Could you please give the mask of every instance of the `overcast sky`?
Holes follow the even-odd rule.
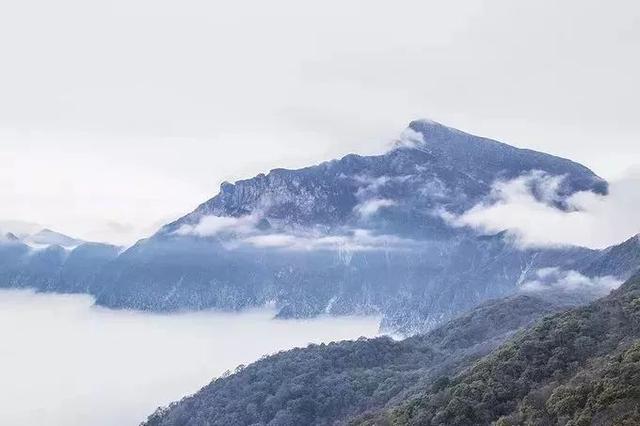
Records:
[[[585,164],[607,179],[616,179],[640,160],[640,3],[633,1],[369,1],[214,1],[112,0],[103,2],[26,0],[1,3],[0,15],[0,218],[37,222],[82,238],[129,242],[213,196],[221,181],[247,177],[274,167],[307,165],[350,152],[379,153],[413,118],[426,117],[477,134],[571,158]]]

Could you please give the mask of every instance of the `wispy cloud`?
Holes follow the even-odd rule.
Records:
[[[587,277],[576,271],[572,270],[565,270],[558,268],[544,268],[536,271],[536,278],[522,284],[521,290],[529,292],[556,291],[583,293],[589,293],[599,297],[607,294],[612,290],[617,288],[623,283],[612,276],[592,277]]]
[[[400,135],[396,142],[396,146],[403,147],[417,148],[424,144],[425,142],[423,134],[414,130],[410,128],[406,128]]]
[[[506,230],[513,235],[519,244],[526,247],[572,244],[594,248],[602,248],[616,244],[640,232],[640,170],[634,170],[621,179],[610,183],[609,195],[604,196],[588,191],[579,192],[567,197],[561,195],[560,188],[563,180],[562,176],[553,176],[540,172],[535,172],[507,181],[496,181],[488,198],[459,216],[440,209],[437,213],[450,224],[457,227],[470,227],[486,233],[500,232]],[[559,202],[565,205],[564,209],[558,207]]]
[[[402,183],[410,179],[412,175],[389,176],[389,175],[374,176],[362,175],[356,175],[351,178],[361,185],[357,190],[356,195],[363,198],[372,196],[377,194],[388,185]]]
[[[361,217],[367,218],[373,215],[383,208],[388,207],[394,206],[397,204],[394,200],[388,199],[380,199],[376,198],[367,200],[357,205],[355,209]]]
[[[324,250],[347,251],[359,251],[383,249],[388,250],[402,249],[415,245],[416,241],[386,234],[376,234],[369,230],[363,229],[344,229],[330,233],[325,229],[317,228],[296,228],[288,227],[277,229],[262,230],[258,225],[262,217],[256,214],[237,217],[204,216],[196,224],[187,224],[180,227],[174,234],[182,236],[209,237],[217,236],[224,237],[224,246],[228,249],[234,249],[245,246],[250,246],[256,248],[294,250]],[[378,208],[391,203],[383,202]]]
[[[275,248],[291,250],[329,250],[352,251],[363,251],[385,249],[400,249],[408,247],[415,244],[415,241],[406,239],[392,235],[376,235],[367,230],[357,229],[338,235],[327,235],[307,233],[308,234],[292,234],[280,233],[257,235],[252,236],[242,239],[240,242],[256,247],[267,248]]]
[[[248,234],[255,231],[255,227],[259,220],[259,215],[249,215],[238,217],[230,217],[209,215],[202,217],[196,224],[186,224],[181,226],[175,233],[179,235],[191,235],[203,237],[210,237],[225,233],[242,234]]]

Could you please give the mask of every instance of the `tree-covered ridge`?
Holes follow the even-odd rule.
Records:
[[[607,424],[632,425],[640,424],[640,412],[638,402],[640,398],[640,342],[636,341],[631,347],[614,355],[592,361],[592,367],[579,372],[566,384],[557,387],[547,400],[545,405],[546,411],[561,423],[575,425]],[[501,423],[508,424],[506,419]]]
[[[510,336],[519,328],[561,307],[531,296],[523,295],[488,303],[428,334],[398,341],[389,338],[363,339],[356,341],[316,345],[284,352],[265,358],[228,376],[216,380],[197,393],[153,414],[147,421],[146,426],[167,425],[326,425],[345,422],[361,414],[399,403],[430,386],[434,379],[459,370],[470,362],[486,354]]]
[[[545,425],[550,424],[574,425],[597,424],[637,424],[638,418],[637,406],[640,401],[640,393],[638,389],[640,320],[640,275],[636,275],[612,294],[587,306],[545,318],[536,325],[522,333],[470,369],[441,386],[434,386],[426,393],[381,415],[356,422],[368,424],[475,425],[496,423],[500,425],[531,424]]]

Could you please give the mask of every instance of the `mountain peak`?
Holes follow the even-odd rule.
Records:
[[[428,141],[434,139],[446,139],[453,134],[464,134],[464,132],[430,119],[423,118],[411,121],[409,124],[408,128],[422,135],[425,141]]]
[[[63,247],[74,247],[79,245],[83,243],[84,241],[65,235],[49,229],[45,228],[34,234],[29,237],[29,242],[40,245],[57,245]]]
[[[417,131],[422,129],[437,128],[450,128],[441,123],[431,119],[427,118],[422,118],[413,120],[409,123],[409,127]]]
[[[15,242],[19,241],[19,239],[15,234],[11,232],[7,232],[4,236],[4,238],[6,241]]]

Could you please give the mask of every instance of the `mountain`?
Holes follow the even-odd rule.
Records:
[[[509,180],[535,170],[558,176],[565,175],[559,195],[568,195],[578,191],[590,190],[606,194],[607,184],[585,167],[571,161],[530,150],[520,149],[492,140],[471,135],[429,120],[411,121],[403,139],[389,152],[383,155],[367,157],[349,155],[341,159],[298,170],[275,169],[268,174],[230,184],[224,182],[217,196],[199,206],[195,211],[163,228],[160,234],[167,235],[183,226],[196,224],[205,216],[240,217],[257,213],[266,220],[261,224],[266,227],[323,226],[333,229],[349,226],[356,227],[365,225],[369,229],[416,237],[435,238],[452,234],[440,218],[429,214],[434,208],[443,207],[456,214],[469,209],[488,194],[493,183],[498,179]],[[395,204],[376,204],[371,203],[383,200],[391,201]],[[373,217],[368,212],[379,214]]]
[[[590,276],[602,276],[605,270],[607,274],[617,276],[624,276],[630,271],[635,270],[640,264],[640,234],[630,238],[622,243],[608,248],[599,252],[599,253],[591,262],[588,266],[583,269],[583,273]]]
[[[55,245],[66,248],[74,248],[84,243],[84,241],[47,229],[43,229],[35,233],[26,237],[25,241],[37,246],[46,246]]]
[[[540,271],[556,270],[556,275],[579,273],[582,281],[623,281],[634,271],[640,248],[633,241],[602,251],[576,247],[520,248],[507,233],[479,236],[474,230],[452,226],[449,219],[490,198],[495,182],[529,176],[531,194],[560,209],[567,209],[565,198],[579,191],[607,192],[607,183],[583,166],[572,161],[478,137],[428,120],[412,121],[393,148],[379,156],[348,155],[340,159],[296,170],[277,169],[233,184],[223,183],[218,194],[185,216],[162,227],[156,234],[119,253],[118,248],[77,245],[77,240],[44,230],[37,238],[49,244],[35,256],[23,256],[17,265],[9,254],[0,259],[0,278],[3,286],[30,286],[49,291],[86,291],[96,297],[96,303],[114,308],[166,311],[210,309],[236,310],[275,303],[279,318],[309,317],[321,314],[381,314],[383,330],[406,334],[426,331],[487,300],[509,295],[538,280]],[[98,250],[83,267],[80,261],[66,262],[85,251]],[[20,242],[42,249],[24,236]],[[548,179],[556,181],[549,198]]]
[[[85,242],[50,230],[44,229],[31,234],[24,234],[21,238],[11,233],[0,239],[0,287],[9,288],[33,288],[40,291],[48,291],[64,293],[88,292],[98,273],[106,264],[117,257],[122,248],[106,244]]]
[[[517,148],[485,138],[474,136],[431,121],[413,121],[390,152],[375,156],[348,155],[344,158],[297,170],[276,169],[248,180],[221,184],[220,193],[180,219],[165,226],[151,238],[138,242],[105,268],[94,287],[98,303],[108,306],[165,311],[213,308],[233,310],[275,302],[281,317],[306,317],[321,314],[382,314],[384,328],[408,333],[428,329],[488,299],[512,294],[540,268],[585,269],[601,252],[578,248],[523,250],[514,245],[507,235],[478,236],[471,230],[452,227],[440,213],[460,214],[488,197],[495,182],[528,174],[562,176],[554,203],[563,209],[563,198],[580,190],[606,193],[608,184],[582,165],[546,154]],[[632,270],[615,269],[615,277],[625,279]],[[604,263],[596,272],[607,275],[611,273]],[[542,195],[544,187],[531,190]]]
[[[0,235],[4,235],[10,233],[19,238],[34,234],[43,229],[41,225],[35,223],[15,220],[0,220]]]
[[[430,387],[432,382],[444,375],[457,371],[495,348],[520,329],[543,315],[568,308],[560,303],[552,303],[531,295],[520,295],[505,299],[488,302],[466,314],[426,334],[396,341],[387,337],[309,346],[301,349],[295,349],[264,358],[246,367],[239,367],[234,373],[215,380],[197,393],[158,411],[149,417],[145,426],[208,425],[318,425],[339,424],[370,411],[398,404],[407,398]]]
[[[453,425],[486,424],[513,425],[517,424],[630,425],[640,423],[640,413],[637,408],[640,401],[640,275],[636,275],[612,294],[585,307],[548,317],[515,338],[462,374],[453,377],[443,386],[435,387],[386,412],[354,423],[360,424],[442,424]]]

